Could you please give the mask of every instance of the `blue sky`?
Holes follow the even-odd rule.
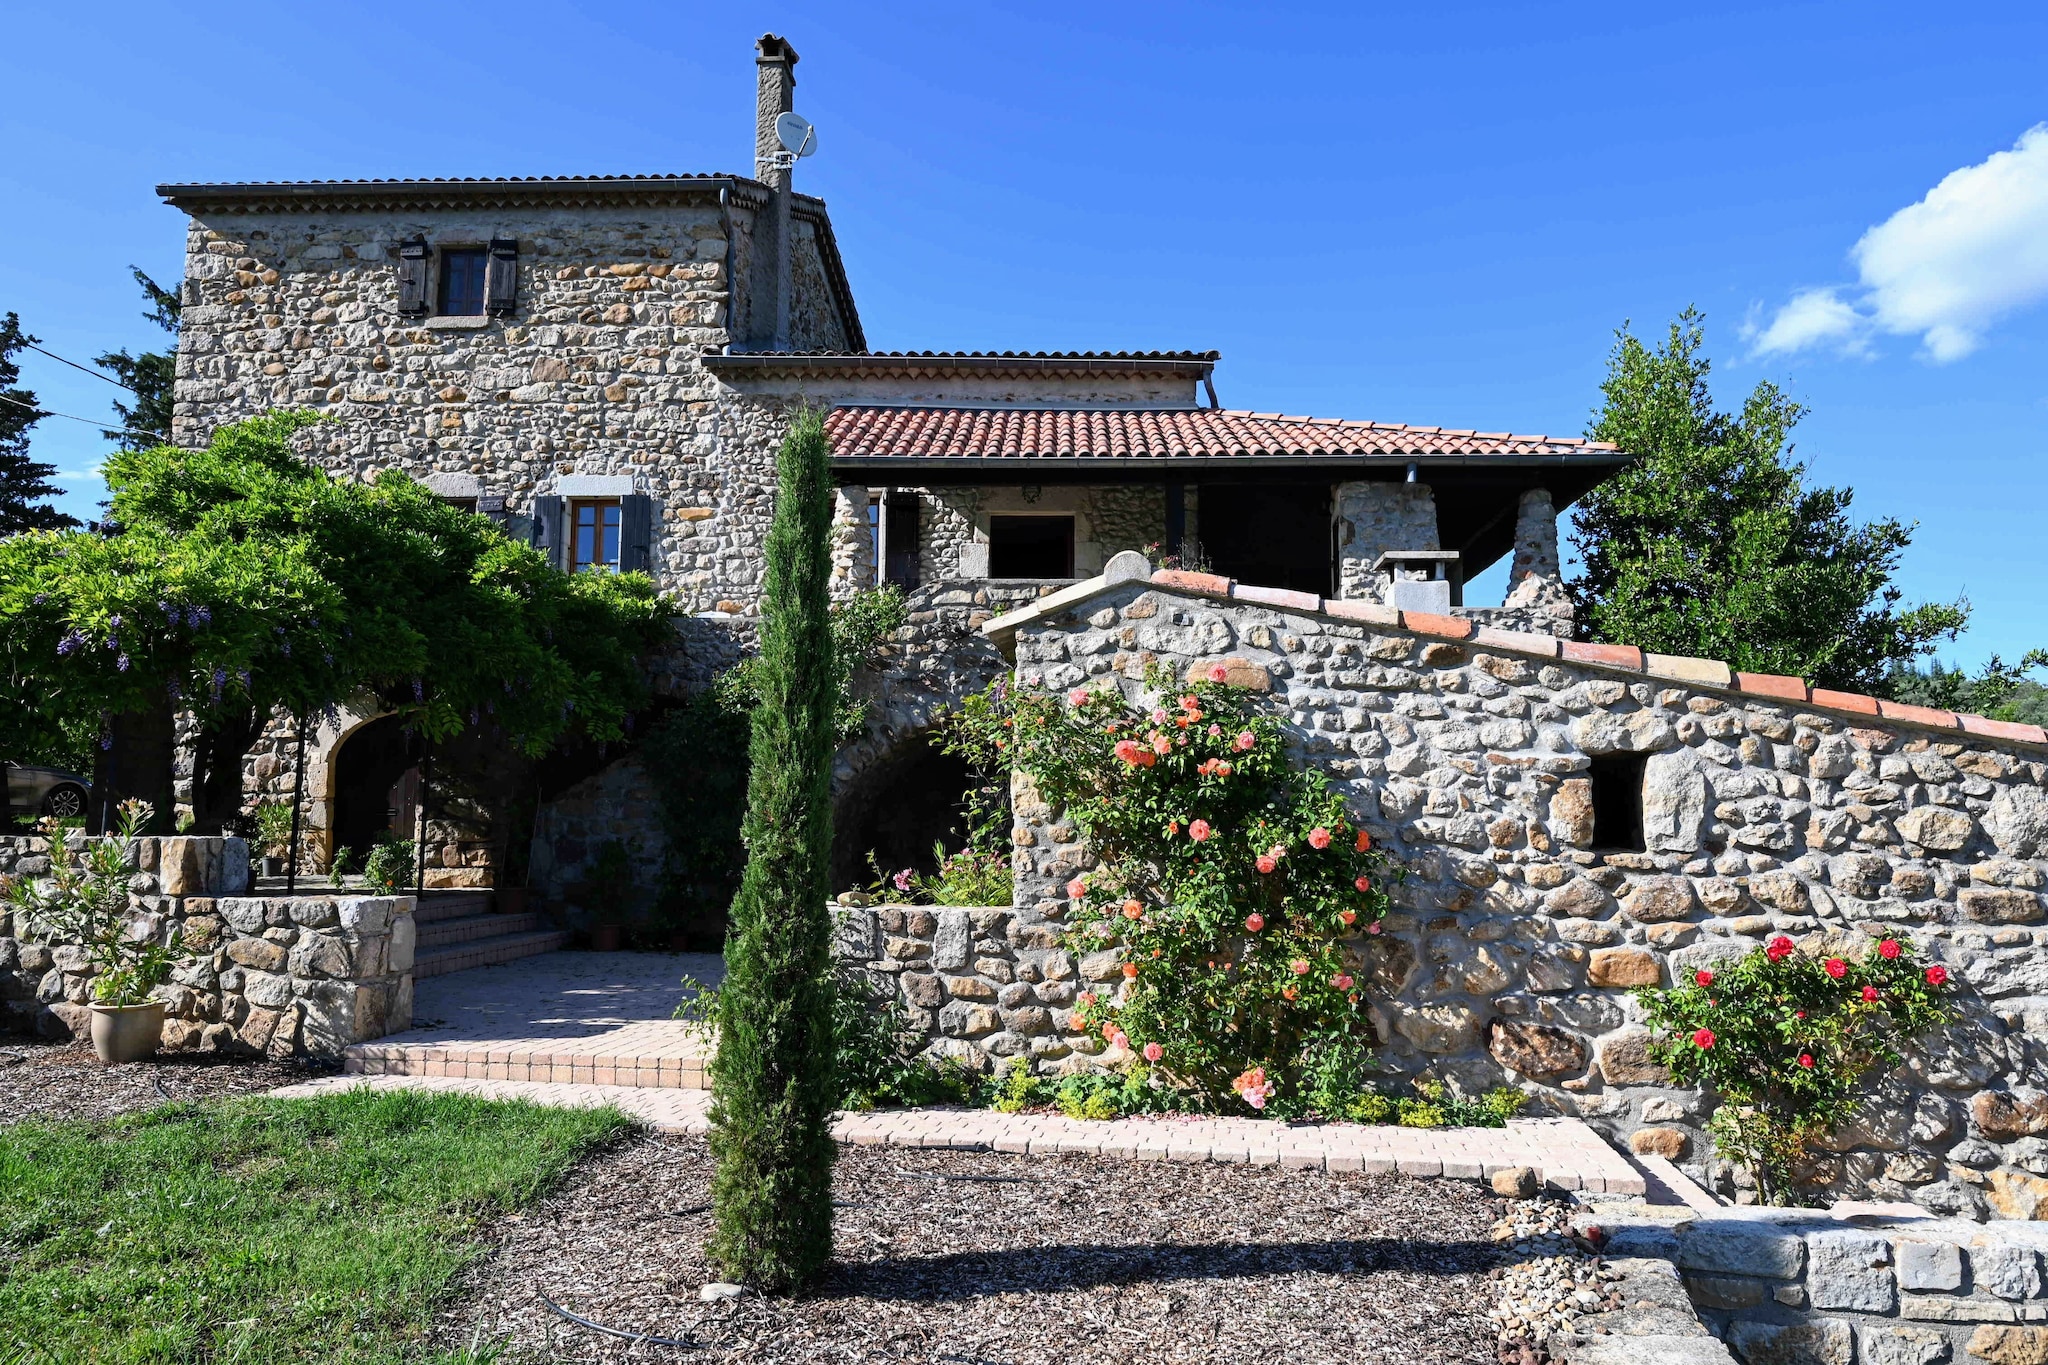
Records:
[[[1967,662],[2047,643],[2048,536],[2036,530],[2048,469],[2048,136],[2026,134],[2048,119],[2048,10],[2037,4],[1199,6],[523,4],[283,6],[245,23],[210,5],[23,6],[0,58],[0,305],[65,357],[157,344],[125,267],[178,277],[183,224],[150,193],[159,180],[750,170],[753,37],[774,29],[800,50],[798,106],[821,130],[799,184],[827,199],[872,345],[884,348],[1218,348],[1225,406],[1499,430],[1581,433],[1615,326],[1658,332],[1688,302],[1705,309],[1723,404],[1769,377],[1813,409],[1796,438],[1817,479],[1854,486],[1858,513],[1920,522],[1898,580],[1911,600],[1970,596],[1975,624],[1948,656]],[[91,509],[102,442],[91,425],[48,419],[33,449],[64,472],[72,511]],[[23,372],[49,408],[98,418],[115,389],[30,353]]]

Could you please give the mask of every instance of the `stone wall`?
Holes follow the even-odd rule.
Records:
[[[1834,1217],[1809,1210],[1725,1210],[1666,1221],[1600,1219],[1596,1225],[1609,1257],[1655,1257],[1676,1265],[1692,1302],[1708,1325],[1747,1362],[1811,1361],[1829,1365],[1934,1365],[1942,1361],[1984,1360],[1999,1365],[2029,1365],[2048,1356],[2048,1282],[2042,1273],[2048,1230],[2027,1224],[1916,1217],[1909,1209],[1843,1205]]]
[[[1732,674],[1722,665],[1473,627],[1468,621],[1231,585],[1204,575],[1079,585],[987,628],[1013,642],[1020,682],[1054,689],[1113,678],[1135,695],[1144,665],[1155,660],[1177,673],[1223,659],[1269,696],[1303,759],[1326,768],[1362,822],[1407,872],[1382,935],[1350,945],[1374,991],[1383,1062],[1392,1074],[1434,1073],[1472,1089],[1517,1082],[1541,1111],[1581,1115],[1618,1141],[1685,1161],[1702,1179],[1728,1188],[1729,1172],[1708,1168],[1703,1124],[1712,1100],[1674,1085],[1649,1060],[1633,987],[1665,983],[1785,932],[1810,948],[1862,953],[1875,936],[1906,935],[1959,978],[1965,1022],[1891,1078],[1821,1171],[1840,1191],[1913,1201],[1940,1212],[2024,1217],[2048,1210],[2048,1181],[2032,1173],[2048,1131],[2048,1079],[2037,1040],[2047,1029],[2048,733],[1810,689],[1798,680]],[[1037,952],[1059,929],[1065,882],[1089,864],[1076,830],[1020,782],[1015,792],[1017,896],[1012,918],[980,934]],[[1594,848],[1591,760],[1616,753],[1642,755],[1645,851]],[[1005,1028],[975,1038],[994,1055],[1090,1048],[1042,991],[1006,1004],[994,974],[999,1005],[1051,1007],[1056,1045]]]
[[[920,489],[920,573],[927,579],[972,579],[988,577],[989,517],[1000,515],[1068,515],[1073,517],[1075,577],[1084,578],[1099,573],[1109,557],[1123,550],[1142,551],[1146,545],[1163,541],[1166,532],[1164,490],[1160,485],[1110,485],[1035,485],[1027,496],[1024,485],[985,485]]]
[[[133,840],[130,931],[139,937],[181,933],[188,954],[154,995],[168,1004],[162,1042],[165,1049],[333,1055],[349,1044],[411,1027],[415,935],[412,898],[342,894],[251,897],[247,843],[237,838],[168,837]],[[80,945],[35,941],[13,908],[0,903],[0,1018],[45,1034],[85,1036],[93,968]],[[53,854],[52,840],[38,836],[0,836],[0,877],[38,877],[48,872]]]

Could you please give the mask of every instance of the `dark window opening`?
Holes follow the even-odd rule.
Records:
[[[1334,571],[1329,487],[1325,484],[1203,484],[1199,491],[1198,536],[1213,573],[1248,584],[1329,595],[1332,591]]]
[[[441,500],[448,505],[458,510],[474,514],[479,511],[479,499],[472,496],[444,496]]]
[[[1590,772],[1594,820],[1593,845],[1596,849],[1619,851],[1645,851],[1642,804],[1646,757],[1637,753],[1592,757]]]
[[[1074,519],[1069,516],[995,516],[990,519],[988,574],[993,579],[1071,579],[1074,575]]]
[[[619,565],[621,506],[619,499],[572,500],[570,507],[570,572],[591,569],[617,569]]]
[[[882,568],[884,581],[915,589],[920,583],[920,507],[918,495],[914,490],[890,489],[883,496],[881,526]]]
[[[486,278],[488,252],[483,247],[441,250],[438,312],[445,316],[482,316],[485,310]]]

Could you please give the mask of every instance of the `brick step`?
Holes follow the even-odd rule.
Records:
[[[416,954],[414,973],[416,980],[482,966],[498,964],[563,949],[568,945],[570,934],[557,930],[495,935]]]
[[[489,914],[494,908],[493,892],[487,890],[463,890],[443,891],[429,890],[417,897],[414,915],[416,924],[423,925],[454,919]]]
[[[419,925],[417,943],[419,950],[424,951],[501,936],[531,933],[551,927],[545,917],[535,911],[512,915],[489,913],[472,914],[453,918],[435,918]]]
[[[707,1070],[711,1044],[700,1026],[676,1021],[643,1021],[583,1038],[477,1039],[414,1042],[392,1039],[352,1045],[344,1051],[344,1072],[351,1075],[455,1078],[475,1081],[528,1082],[700,1090],[708,1088]]]

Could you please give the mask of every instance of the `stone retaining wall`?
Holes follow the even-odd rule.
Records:
[[[167,1002],[164,1049],[333,1055],[349,1044],[405,1029],[411,1025],[415,934],[412,898],[346,894],[251,897],[247,845],[241,838],[142,838],[131,843],[131,932],[139,937],[181,932],[189,955],[153,994]],[[80,945],[32,940],[12,907],[0,903],[0,1020],[53,1036],[85,1036],[93,968]],[[34,877],[48,873],[53,849],[47,837],[0,837],[0,877]]]
[[[2048,1304],[2044,1297],[2043,1253],[2048,1251],[2048,1229],[2028,1223],[1980,1223],[1845,1205],[1832,1215],[1808,1210],[1731,1210],[1668,1222],[1645,1220],[1600,1224],[1608,1257],[1657,1257],[1678,1267],[1690,1299],[1712,1329],[1747,1362],[1816,1362],[1820,1365],[1933,1365],[1945,1361],[1984,1360],[1999,1365],[2032,1365],[2048,1357]]]
[[[2048,789],[2048,746],[2041,731],[1810,690],[1801,680],[1734,675],[1722,665],[1480,628],[1465,621],[1167,574],[1072,588],[988,628],[1013,642],[1019,683],[1057,689],[1112,678],[1134,695],[1147,662],[1182,673],[1226,660],[1236,678],[1268,694],[1303,759],[1321,765],[1407,875],[1381,936],[1351,945],[1374,997],[1384,1065],[1396,1075],[1429,1072],[1473,1089],[1516,1082],[1539,1111],[1580,1115],[1618,1141],[1683,1162],[1705,1182],[1729,1190],[1732,1173],[1710,1167],[1703,1128],[1711,1098],[1676,1086],[1650,1060],[1633,987],[1666,983],[1787,933],[1809,948],[1860,954],[1879,935],[1908,936],[1959,979],[1963,1023],[1892,1077],[1816,1173],[1835,1189],[1966,1216],[2048,1217],[2048,1073],[2037,1038],[2048,1036]],[[1022,783],[1015,788],[1017,897],[1009,919],[976,925],[967,968],[987,987],[1000,1028],[953,1038],[987,1054],[1064,1059],[1100,1045],[1070,1031],[1067,1010],[1014,965],[1007,981],[979,964],[1047,950],[1060,931],[1065,882],[1090,864],[1077,830]],[[1593,759],[1640,755],[1645,850],[1594,847]],[[882,958],[939,958],[936,920],[930,935],[884,929]],[[944,1013],[977,989],[947,983],[939,1019],[988,1021],[967,1007]],[[1048,1033],[1021,1033],[1010,1021],[1033,1007],[1051,1015]]]

